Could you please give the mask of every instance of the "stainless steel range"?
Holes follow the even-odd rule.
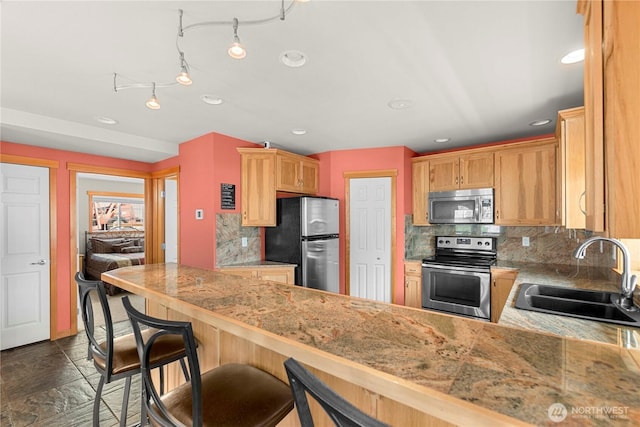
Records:
[[[490,317],[490,302],[491,266],[495,265],[497,257],[496,239],[492,237],[440,236],[436,238],[436,247],[435,256],[423,259],[422,264],[422,308],[445,312],[488,321]]]

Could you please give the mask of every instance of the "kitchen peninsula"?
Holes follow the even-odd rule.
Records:
[[[286,379],[282,363],[288,357],[293,357],[308,366],[322,379],[366,412],[394,426],[499,425],[554,424],[549,416],[566,417],[560,425],[638,425],[640,421],[640,352],[615,346],[554,336],[489,323],[271,282],[234,276],[208,270],[170,264],[154,264],[112,270],[102,275],[103,280],[146,298],[148,315],[191,320],[200,343],[199,353],[203,370],[232,361],[247,362]],[[296,426],[297,420],[290,416],[284,421]]]

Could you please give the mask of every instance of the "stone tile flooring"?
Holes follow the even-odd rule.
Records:
[[[54,341],[44,341],[0,352],[0,427],[41,426],[53,427],[92,426],[92,414],[95,392],[100,376],[93,365],[92,361],[87,360],[88,339],[82,330],[78,335]],[[118,426],[119,422],[124,384],[124,379],[104,385],[100,410],[100,426],[105,427]],[[133,379],[127,417],[127,425],[139,424],[140,404],[140,378],[136,375]],[[116,336],[131,332],[128,320],[114,323],[114,332]]]

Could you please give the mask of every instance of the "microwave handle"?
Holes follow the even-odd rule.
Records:
[[[476,198],[474,205],[474,215],[476,222],[480,222],[481,218],[480,217],[481,213],[480,212],[481,199],[480,198]]]

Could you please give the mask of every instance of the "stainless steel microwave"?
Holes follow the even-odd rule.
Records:
[[[494,192],[493,188],[484,188],[482,189],[476,189],[460,190],[441,192],[430,192],[428,196],[428,219],[431,224],[494,224]]]

